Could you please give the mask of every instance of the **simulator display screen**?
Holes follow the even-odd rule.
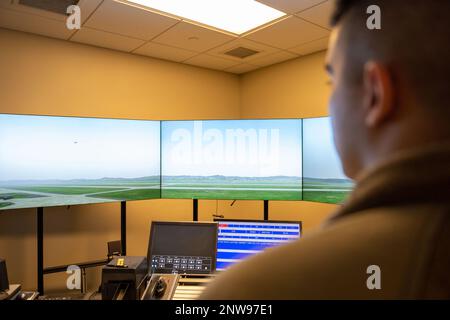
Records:
[[[8,115],[0,115],[0,209],[10,209],[55,206],[160,198],[160,121],[115,120],[109,119]]]
[[[220,121],[166,121],[162,123],[162,198],[168,198],[227,199],[254,200],[301,200],[302,175],[301,120],[224,120]]]
[[[334,145],[330,117],[325,118],[303,119],[303,200],[336,204],[342,203],[352,190],[353,184],[343,173],[340,161]]]

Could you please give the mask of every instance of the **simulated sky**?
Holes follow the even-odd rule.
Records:
[[[100,179],[105,177],[120,178],[134,178],[159,175],[160,167],[160,123],[156,121],[141,121],[83,118],[10,115],[0,115],[0,181],[19,180],[43,180],[56,179],[60,180],[79,179]]]

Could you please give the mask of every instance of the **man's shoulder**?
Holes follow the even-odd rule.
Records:
[[[202,297],[206,299],[307,299],[386,298],[409,297],[414,290],[409,280],[420,267],[422,256],[418,251],[426,251],[431,239],[425,239],[432,235],[438,219],[442,212],[440,208],[416,206],[396,208],[381,208],[369,210],[344,217],[323,229],[312,233],[298,241],[285,246],[268,250],[263,254],[258,255],[233,267],[218,278],[208,289]],[[381,269],[382,290],[369,290],[367,286],[368,270],[369,266],[377,266]]]

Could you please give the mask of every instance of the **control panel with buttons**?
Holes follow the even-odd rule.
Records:
[[[163,273],[186,274],[207,274],[211,273],[212,269],[212,259],[208,257],[188,256],[175,256],[159,255],[155,255],[151,257],[152,273]]]

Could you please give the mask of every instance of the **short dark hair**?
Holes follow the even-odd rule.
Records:
[[[358,4],[361,1],[355,0],[339,0],[337,1],[336,2],[336,6],[331,18],[331,24],[332,26],[336,26],[341,19],[347,12],[349,9]]]
[[[414,92],[415,96],[422,104],[435,110],[444,110],[447,117],[450,113],[450,24],[450,0],[435,0],[431,1],[419,0],[337,0],[331,23],[335,27],[341,27],[345,53],[348,61],[346,69],[349,78],[360,82],[364,63],[370,60],[382,62],[392,69],[394,76],[401,77],[408,85],[408,89]],[[382,30],[370,30],[365,26],[368,18],[367,9],[370,5],[378,5],[381,10]]]

